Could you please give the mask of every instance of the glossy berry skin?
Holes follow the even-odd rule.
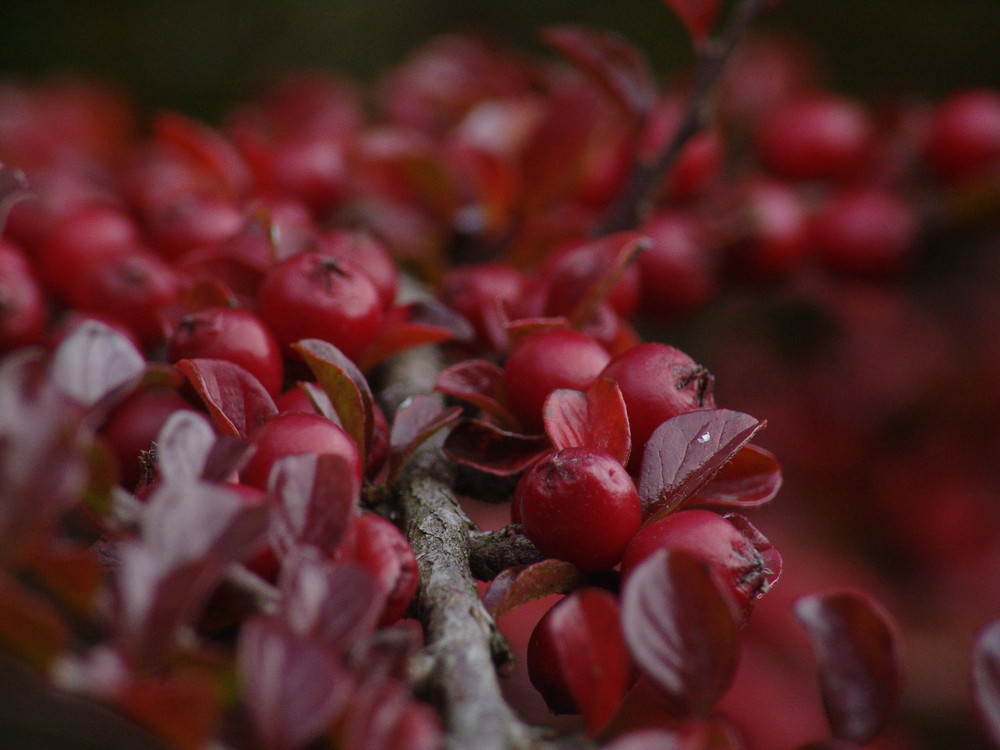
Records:
[[[603,688],[623,692],[630,680],[631,665],[625,658],[616,663],[609,661],[599,664],[587,653],[567,652],[570,645],[601,643],[603,654],[625,653],[627,649],[622,631],[620,609],[617,597],[604,589],[586,587],[577,590],[555,604],[539,621],[533,631],[528,642],[526,662],[530,682],[542,695],[550,711],[555,714],[580,713],[580,709],[573,697],[565,673],[566,668],[580,673],[590,671],[595,681],[599,680]],[[602,728],[612,716],[587,717],[589,722],[597,718],[597,725],[588,727],[592,731]]]
[[[286,412],[275,415],[253,432],[249,439],[255,449],[248,462],[240,473],[241,482],[266,490],[271,469],[277,459],[285,456],[310,453],[339,455],[351,464],[360,482],[362,471],[359,452],[351,437],[339,426],[322,416],[297,412]]]
[[[337,548],[334,558],[358,563],[369,571],[388,594],[386,603],[379,622],[380,626],[393,623],[404,615],[415,593],[419,577],[418,563],[412,548],[403,534],[392,522],[371,512],[365,512],[354,519]]]
[[[214,307],[184,316],[178,324],[168,342],[168,358],[172,362],[188,358],[210,358],[227,360],[241,366],[257,378],[272,397],[279,395],[283,380],[283,365],[279,346],[272,333],[257,316],[246,310],[218,307]]]
[[[661,549],[680,550],[701,558],[710,565],[733,596],[736,604],[745,612],[752,606],[753,602],[763,591],[766,584],[765,563],[751,541],[735,526],[723,516],[707,510],[693,509],[674,512],[642,528],[630,542],[622,559],[621,571],[624,580],[649,556]]]
[[[382,307],[377,290],[371,281],[354,267],[324,254],[304,252],[292,256],[277,264],[265,277],[258,294],[258,313],[284,347],[304,338],[317,338],[333,344],[352,360],[356,360],[378,332],[382,319]]]
[[[766,165],[777,174],[788,178],[802,180],[843,180],[857,176],[865,166],[872,143],[872,128],[866,111],[859,105],[848,99],[826,94],[810,94],[797,97],[774,109],[761,124],[756,137],[757,148]]]
[[[566,388],[585,391],[611,359],[605,348],[592,337],[575,329],[555,328],[531,333],[518,342],[509,355],[504,368],[504,382],[509,406],[527,431],[538,432],[542,431],[542,409],[545,399],[555,388]]]
[[[544,555],[570,562],[585,571],[603,570],[615,566],[641,523],[641,508],[636,488],[625,469],[611,456],[589,448],[571,447],[546,455],[535,463],[519,480],[513,501],[516,508],[513,512],[523,526],[525,533]]]
[[[925,155],[935,174],[948,181],[958,181],[1000,169],[1000,93],[986,89],[973,89],[953,94],[940,103],[933,115],[926,142]]]
[[[685,353],[669,345],[651,342],[637,345],[615,356],[598,376],[614,380],[621,390],[627,408],[632,440],[632,452],[629,462],[630,471],[638,470],[646,443],[654,430],[666,420],[683,413],[702,408],[715,408],[712,390],[714,378]]]
[[[918,228],[914,210],[900,198],[880,188],[862,186],[845,190],[833,196],[814,218],[810,230],[810,236],[815,251],[823,262],[834,270],[848,275],[864,277],[883,277],[896,275],[905,269],[910,251],[917,236]]]
[[[323,253],[352,265],[366,275],[372,282],[378,292],[383,307],[389,307],[394,303],[397,293],[399,273],[397,266],[385,245],[367,232],[332,230],[323,234],[320,239]]]
[[[779,278],[789,275],[803,264],[810,252],[809,221],[804,201],[792,186],[783,181],[762,177],[753,180],[745,186],[743,218],[746,222],[746,235],[734,250],[734,259],[740,272],[766,278]]]

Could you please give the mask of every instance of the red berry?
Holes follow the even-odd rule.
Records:
[[[521,272],[506,263],[493,262],[472,265],[458,266],[447,270],[438,290],[438,297],[443,303],[463,316],[474,326],[480,338],[490,340],[489,322],[496,319],[495,306],[500,302],[514,300],[521,295],[525,287],[525,278]]]
[[[317,338],[331,343],[355,361],[376,336],[382,320],[382,308],[376,288],[368,278],[353,266],[323,254],[307,252],[294,255],[277,264],[264,279],[258,294],[259,313],[283,347],[305,338]]]
[[[345,261],[365,274],[372,282],[378,292],[382,305],[389,308],[395,301],[398,284],[398,269],[387,247],[380,241],[368,233],[338,230],[326,232],[321,238],[322,252],[336,259]]]
[[[362,471],[359,452],[353,440],[342,428],[320,415],[285,411],[274,416],[258,428],[249,438],[255,449],[248,462],[240,473],[241,482],[262,489],[267,487],[272,466],[277,459],[285,456],[310,453],[339,455],[346,459],[353,468],[360,482]]]
[[[640,229],[653,243],[638,257],[638,271],[641,287],[641,310],[648,315],[663,317],[684,313],[704,303],[715,290],[716,283],[712,262],[704,232],[692,215],[678,211],[665,211],[655,216]]]
[[[160,387],[150,387],[133,392],[113,410],[101,430],[102,435],[110,446],[118,461],[121,484],[130,489],[136,486],[142,476],[139,458],[141,453],[149,450],[166,420],[176,411],[190,408],[189,404],[173,389]]]
[[[789,100],[774,110],[761,124],[757,133],[757,146],[766,165],[779,174],[793,179],[816,180],[841,180],[857,176],[866,165],[873,134],[867,113],[861,106],[848,99],[826,94],[811,94]]]
[[[273,396],[278,396],[283,380],[283,366],[279,346],[270,331],[257,316],[246,310],[214,307],[184,316],[177,326],[168,343],[168,356],[171,362],[187,358],[210,358],[227,360],[241,366],[257,378],[265,389]]]
[[[747,224],[747,235],[735,249],[735,260],[740,271],[763,277],[779,277],[788,275],[801,265],[809,254],[810,244],[808,217],[804,203],[798,192],[786,183],[766,178],[752,180],[746,187],[744,210]]]
[[[399,529],[389,520],[370,512],[365,512],[352,522],[336,551],[336,559],[353,561],[365,567],[389,594],[379,624],[386,625],[393,623],[404,615],[416,590],[419,577],[418,563],[409,542]]]
[[[623,395],[628,414],[632,440],[632,450],[629,465],[630,470],[637,469],[642,458],[644,447],[653,431],[666,420],[683,413],[702,408],[714,408],[712,389],[714,380],[710,373],[685,353],[669,345],[658,343],[644,343],[636,346],[614,357],[598,376],[616,381]]]
[[[542,407],[546,397],[556,388],[567,388],[584,391],[593,383],[597,376],[610,360],[610,356],[601,344],[587,334],[569,328],[554,328],[540,331],[527,335],[516,344],[506,362],[504,370],[504,380],[509,406],[527,430],[537,432],[542,430]]]
[[[953,94],[939,104],[932,119],[925,149],[926,157],[935,173],[947,180],[960,180],[997,170],[1000,166],[1000,93],[986,89],[973,89]]]
[[[624,468],[611,456],[589,448],[571,447],[548,455],[536,462],[519,480],[513,501],[525,533],[544,555],[570,562],[586,571],[607,569],[616,564],[641,524],[641,508],[636,488]]]
[[[48,315],[46,301],[40,285],[27,260],[18,248],[4,240],[0,239],[0,352],[31,344],[40,343],[45,333]]]
[[[846,274],[865,277],[891,276],[900,273],[905,267],[908,255],[916,238],[918,228],[913,209],[898,197],[879,188],[859,187],[846,190],[833,196],[814,218],[811,229],[811,237],[815,250],[823,261],[833,269]]]
[[[765,562],[749,538],[726,518],[711,511],[694,509],[674,512],[642,528],[634,537],[628,546],[622,559],[621,571],[624,578],[656,551],[663,549],[678,550],[689,553],[706,561],[714,570],[733,595],[738,606],[746,612],[755,599],[762,594],[767,584]]]

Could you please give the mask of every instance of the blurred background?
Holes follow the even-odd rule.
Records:
[[[300,0],[294,3],[265,0],[86,0],[6,0],[0,4],[0,73],[33,77],[59,70],[93,74],[119,82],[146,107],[175,109],[212,119],[257,89],[260,82],[290,69],[317,66],[370,80],[430,37],[461,28],[476,28],[520,46],[535,46],[537,28],[552,23],[587,23],[619,31],[640,46],[662,71],[690,59],[690,48],[679,23],[658,0],[607,2],[568,0]],[[769,17],[766,26],[790,31],[817,44],[829,68],[833,87],[866,97],[890,91],[933,94],[967,84],[1000,85],[1000,4],[993,0],[908,0],[866,0],[862,3],[787,0]]]
[[[829,586],[852,585],[872,593],[900,621],[906,673],[903,707],[884,750],[988,747],[976,722],[968,682],[974,633],[1000,612],[1000,340],[1000,192],[994,183],[968,215],[928,233],[906,276],[882,283],[808,272],[779,284],[732,286],[689,317],[643,327],[645,336],[679,345],[717,375],[717,402],[770,420],[760,443],[780,457],[787,482],[777,502],[752,517],[786,556],[784,579],[761,604],[747,636],[746,667],[724,706],[760,748],[787,749],[823,730],[807,647],[788,610],[797,595]],[[623,2],[566,0],[344,0],[277,2],[258,0],[4,0],[0,5],[0,77],[32,83],[56,72],[89,75],[118,84],[147,113],[172,109],[214,122],[273,78],[304,67],[320,67],[369,83],[437,34],[474,29],[517,47],[538,51],[537,28],[550,24],[584,23],[618,31],[644,51],[665,78],[692,61],[691,45],[680,24],[659,0]],[[865,0],[859,3],[786,0],[759,26],[803,41],[817,57],[829,90],[875,104],[896,94],[934,101],[967,86],[1000,89],[1000,3],[996,0]]]

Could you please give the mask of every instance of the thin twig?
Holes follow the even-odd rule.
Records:
[[[719,37],[706,45],[695,74],[695,81],[687,107],[675,133],[659,157],[649,162],[638,164],[632,174],[629,182],[598,231],[600,235],[638,227],[654,205],[665,176],[676,162],[682,150],[691,138],[706,127],[710,120],[714,89],[726,64],[737,44],[766,4],[768,0],[742,0],[731,15],[728,25]]]

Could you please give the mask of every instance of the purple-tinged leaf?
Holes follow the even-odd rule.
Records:
[[[192,482],[183,484],[162,483],[153,493],[145,507],[141,522],[142,544],[153,556],[160,568],[166,570],[192,561],[207,560],[220,567],[245,557],[267,531],[269,509],[265,503],[246,505],[235,492],[222,486],[205,482]]]
[[[774,498],[782,484],[782,472],[776,457],[767,450],[748,443],[738,450],[731,460],[727,463],[707,482],[684,502],[689,505],[748,508],[762,505]]]
[[[625,402],[619,387],[614,381],[602,378],[594,382],[585,394],[571,389],[556,389],[547,397],[543,407],[543,420],[546,433],[557,450],[569,447],[590,447],[608,454],[624,465],[627,463],[631,448],[630,430]]]
[[[602,88],[606,91],[637,128],[651,109],[657,93],[656,82],[648,62],[638,49],[620,36],[604,31],[572,26],[561,26],[544,29],[542,33],[544,41],[555,48],[565,57],[582,69]]]
[[[279,550],[289,550],[296,544],[309,544],[329,554],[336,548],[357,512],[361,486],[354,469],[348,460],[339,455],[309,453],[281,457],[273,464],[268,484],[269,494],[276,498],[277,510],[273,526]]]
[[[492,416],[502,428],[513,429],[519,425],[518,421],[506,405],[503,368],[491,361],[475,359],[462,361],[446,368],[439,374],[434,385],[434,390],[444,393],[456,399],[473,405]]]
[[[254,449],[253,445],[246,441],[229,436],[221,436],[215,440],[206,457],[201,477],[204,481],[221,483],[228,480],[245,465]]]
[[[88,485],[88,440],[81,428],[83,413],[79,405],[72,402],[47,379],[45,372],[43,355],[40,350],[22,349],[5,357],[0,363],[0,499],[0,561],[13,560],[53,523],[60,512],[81,497]]]
[[[375,631],[388,593],[380,587],[374,576],[361,566],[348,562],[333,563],[323,559],[315,549],[299,547],[286,559],[279,584],[281,592],[280,616],[291,631],[300,636],[316,639],[329,645],[340,654],[345,654]]]
[[[76,326],[56,348],[50,364],[50,377],[61,390],[79,403],[89,408],[132,389],[143,375],[146,364],[144,357],[127,337],[112,327],[100,321],[87,319]]]
[[[1000,746],[1000,619],[991,623],[981,630],[977,636],[972,658],[972,681],[974,702],[984,727],[995,746]]]
[[[739,654],[738,631],[740,618],[731,601],[707,565],[691,555],[675,550],[661,550],[652,555],[632,572],[625,584],[622,601],[623,628],[627,642],[637,665],[660,689],[667,700],[683,715],[707,715],[730,683],[735,673]]]
[[[723,409],[708,409],[689,412],[673,417],[657,427],[647,441],[640,470],[639,493],[645,517],[658,517],[676,508],[712,478],[766,423],[744,413]]]
[[[591,587],[577,590],[556,604],[537,625],[529,647],[532,683],[539,689],[553,712],[573,709],[583,715],[587,734],[593,738],[605,727],[615,714],[628,688],[632,675],[632,662],[622,631],[619,603],[615,595],[602,589]],[[568,699],[573,706],[564,706]]]
[[[719,10],[719,0],[664,0],[665,4],[679,17],[696,44],[701,44],[707,39],[718,16]]]
[[[164,482],[173,483],[194,482],[203,476],[208,455],[215,442],[215,433],[207,419],[197,412],[181,410],[170,415],[157,435],[156,444],[157,448],[156,455],[161,477]]]
[[[836,591],[802,597],[794,604],[794,614],[807,631],[819,666],[820,687],[825,711],[833,734],[836,738],[864,745],[875,737],[884,726],[894,710],[900,694],[900,670],[895,631],[889,615],[864,593],[851,591]]]
[[[483,595],[482,600],[487,610],[496,618],[532,600],[556,593],[566,594],[582,585],[585,580],[583,573],[573,564],[561,560],[547,559],[530,565],[508,568],[495,577]]]
[[[332,344],[318,339],[305,339],[292,345],[309,367],[328,396],[339,418],[339,423],[357,444],[363,467],[374,435],[374,399],[367,380],[355,364]]]
[[[397,410],[391,426],[389,439],[390,447],[390,455],[389,484],[396,477],[410,455],[425,441],[440,430],[452,425],[460,418],[461,408],[457,406],[443,408],[440,397],[434,394],[418,394],[405,400]]]
[[[253,375],[237,364],[219,359],[182,359],[175,365],[183,373],[208,409],[212,421],[222,434],[241,438],[245,438],[278,411],[272,398]]]
[[[316,383],[304,381],[306,382],[300,382],[296,385],[305,392],[309,400],[316,412],[338,425],[342,426],[339,415],[337,413],[333,403],[323,388]]]
[[[353,681],[337,653],[321,642],[299,636],[272,619],[258,617],[250,620],[242,628],[237,649],[237,669],[243,696],[262,746],[266,750],[298,750],[325,732],[342,712],[354,690]]]
[[[550,448],[548,438],[541,435],[525,435],[504,431],[492,424],[475,419],[463,419],[458,423],[445,440],[443,451],[451,460],[499,476],[510,476],[525,470],[538,458],[540,453]]]

